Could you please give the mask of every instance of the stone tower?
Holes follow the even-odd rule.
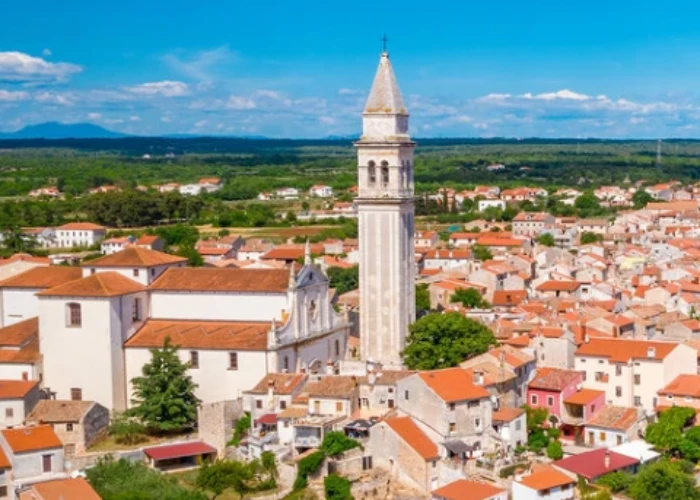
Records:
[[[382,52],[378,68],[363,114],[363,134],[355,144],[358,154],[358,172],[359,194],[357,200],[359,223],[360,272],[360,325],[361,355],[363,360],[381,364],[385,367],[398,367],[402,364],[400,354],[404,347],[409,325],[415,320],[414,257],[414,206],[413,151],[415,146],[408,134],[408,116],[387,52]]]

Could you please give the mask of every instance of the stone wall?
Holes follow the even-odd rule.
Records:
[[[243,407],[242,400],[238,399],[236,400],[222,401],[200,405],[198,412],[198,438],[217,449],[218,458],[224,458],[227,443],[232,439],[236,422],[240,419],[243,414]]]

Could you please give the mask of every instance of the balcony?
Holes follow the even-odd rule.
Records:
[[[295,447],[302,448],[316,448],[321,445],[322,441],[319,437],[313,436],[306,437],[295,437],[294,443]]]

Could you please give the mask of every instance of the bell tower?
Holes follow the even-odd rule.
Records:
[[[414,212],[413,152],[415,147],[408,134],[408,115],[393,71],[388,52],[383,50],[374,81],[363,112],[363,134],[357,143],[359,196],[355,201],[358,207],[360,263],[360,334],[362,359],[388,367],[400,367],[402,363],[400,354],[404,347],[409,325],[415,320]]]

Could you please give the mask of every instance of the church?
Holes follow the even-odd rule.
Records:
[[[40,362],[27,378],[42,378],[44,389],[57,399],[92,400],[117,411],[127,408],[131,397],[130,380],[141,375],[141,367],[150,360],[150,350],[162,347],[167,337],[177,348],[180,359],[190,364],[189,374],[198,385],[197,396],[204,402],[235,399],[269,373],[299,372],[310,373],[332,373],[345,355],[349,325],[344,316],[335,312],[329,300],[328,278],[311,262],[309,253],[301,269],[238,269],[188,268],[183,258],[137,247],[130,248],[84,263],[81,268],[37,268],[0,283],[0,300],[6,327],[0,329],[0,339],[7,329],[36,328],[39,339]]]

